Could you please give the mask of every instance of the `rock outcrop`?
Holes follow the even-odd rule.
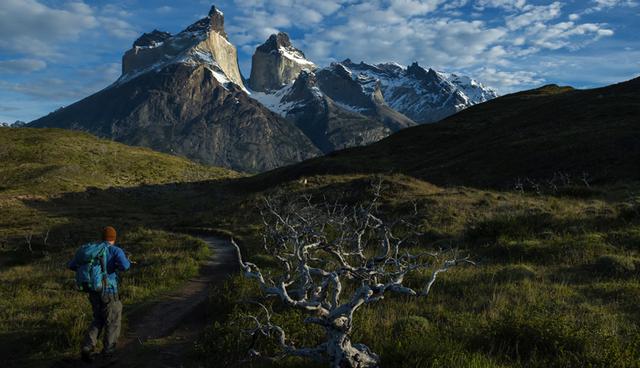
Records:
[[[303,70],[312,71],[317,68],[313,63],[306,59],[304,53],[294,47],[286,33],[272,34],[267,41],[257,48],[252,58],[252,66],[249,85],[252,90],[260,92],[275,91],[294,81]]]
[[[237,63],[237,50],[228,40],[224,28],[224,14],[213,5],[208,16],[187,27],[184,31],[174,35],[165,32],[155,31],[146,33],[133,43],[133,47],[124,54],[122,61],[122,75],[120,82],[129,80],[141,74],[175,62],[198,64],[207,63],[226,77],[230,81],[243,88],[244,88],[243,80]]]
[[[341,63],[334,63],[329,67],[321,70],[317,72],[318,84],[321,91],[338,103],[344,109],[362,114],[382,122],[394,132],[415,125],[415,123],[409,118],[401,113],[390,108],[386,103],[381,88],[380,80],[364,75],[354,75],[351,70]]]

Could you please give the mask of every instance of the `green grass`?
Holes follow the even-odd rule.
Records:
[[[415,201],[421,214],[424,243],[413,245],[416,249],[452,245],[472,255],[479,266],[459,268],[442,275],[428,299],[391,296],[379,303],[357,311],[353,341],[365,343],[381,356],[383,367],[638,367],[640,360],[640,314],[634,306],[640,296],[639,243],[640,217],[638,213],[640,186],[633,184],[597,188],[600,194],[585,197],[525,194],[459,187],[441,188],[401,175],[384,177],[384,204],[388,214],[401,216]],[[238,332],[246,312],[257,312],[255,307],[242,301],[262,297],[253,282],[236,277],[227,287],[214,293],[212,309],[228,316],[210,328],[198,344],[201,360],[211,366],[232,366],[244,358],[252,340]],[[295,181],[279,187],[289,196],[303,194],[338,196],[348,204],[367,197],[368,186],[375,177],[352,175],[308,177],[307,186]],[[266,299],[275,312],[274,320],[282,324],[296,346],[315,345],[323,333],[303,323],[304,313],[284,309],[277,300]],[[271,259],[261,255],[258,218],[253,214],[237,220],[238,231],[245,234],[243,239],[249,259],[268,269],[274,265]],[[297,359],[285,359],[274,363],[254,362],[255,366],[293,367],[313,364]],[[278,351],[272,344],[264,340],[256,346],[270,354]],[[415,274],[407,281],[419,286],[426,280],[427,274]],[[246,199],[255,204],[256,198]]]
[[[183,187],[198,181],[220,181],[240,176],[233,171],[200,165],[181,158],[96,138],[88,134],[54,129],[25,129],[0,128],[0,263],[0,354],[10,357],[9,366],[41,365],[77,352],[80,339],[89,322],[89,305],[85,295],[74,290],[73,273],[65,269],[65,264],[78,246],[95,239],[101,228],[108,224],[115,225],[120,232],[119,242],[138,264],[124,275],[121,291],[126,313],[142,312],[146,305],[197,273],[200,264],[209,251],[206,245],[196,239],[163,231],[172,228],[170,223],[162,221],[164,214],[156,216],[141,203],[117,196],[139,191],[166,190],[182,183],[181,193],[189,195],[193,192]],[[152,198],[148,193],[134,197],[147,204],[166,204],[172,212],[173,200],[165,197]],[[58,203],[62,198],[71,199],[63,204]]]
[[[384,367],[637,367],[640,360],[640,263],[640,183],[630,182],[596,186],[566,186],[555,192],[524,193],[459,186],[437,186],[408,175],[392,174],[383,176],[384,209],[391,216],[401,216],[416,203],[424,235],[415,248],[454,246],[470,254],[479,266],[459,268],[441,276],[428,299],[392,297],[358,311],[353,341],[365,343],[381,356]],[[69,159],[37,155],[39,145],[67,147],[53,142],[84,138],[131,153],[139,150],[99,140],[83,134],[44,130],[36,148],[20,142],[26,156],[12,155],[7,167],[25,167],[35,181],[14,173],[3,184],[0,198],[0,351],[19,362],[46,362],[74,353],[87,322],[88,303],[73,289],[72,274],[62,268],[75,247],[91,239],[102,225],[112,224],[122,231],[124,246],[140,264],[136,271],[125,275],[122,292],[130,312],[137,310],[194,272],[204,253],[194,240],[151,230],[206,227],[230,230],[243,241],[248,258],[268,268],[274,261],[260,252],[260,221],[256,207],[262,196],[284,191],[289,196],[308,194],[320,199],[324,196],[351,204],[367,199],[374,176],[362,174],[307,176],[305,182],[277,180],[277,185],[261,182],[279,174],[224,181],[212,168],[204,182],[166,185],[171,182],[200,180],[186,167],[199,172],[207,168],[141,149],[139,165],[122,166],[117,180],[92,175],[111,162],[109,151],[95,153],[98,164],[67,152]],[[261,297],[254,283],[235,277],[224,287],[211,293],[211,315],[216,316],[195,346],[196,364],[214,367],[233,366],[245,358],[251,341],[239,331],[243,313],[254,308],[242,301]],[[313,345],[323,333],[302,323],[305,314],[284,309],[273,299],[274,320],[283,325],[297,346]],[[77,177],[50,170],[28,169],[58,161],[63,163],[82,162]],[[250,366],[316,367],[303,359],[287,359]],[[28,131],[0,129],[0,140],[8,134],[34,135]],[[413,274],[408,281],[417,285],[425,280],[426,274]],[[272,344],[262,341],[258,347],[269,353],[278,351]],[[28,251],[24,236],[31,233],[33,249]],[[48,229],[51,233],[46,246],[42,238]],[[176,269],[168,269],[164,261],[172,261]],[[0,156],[8,159],[7,153],[0,148]],[[164,168],[155,171],[151,162]]]
[[[66,261],[72,258],[75,248],[69,247],[24,265],[14,266],[0,271],[0,349],[3,356],[10,357],[10,363],[20,367],[66,357],[76,354],[85,331],[91,319],[91,311],[86,294],[76,291],[73,271],[66,270]],[[210,254],[206,243],[196,238],[139,228],[123,233],[119,244],[137,263],[131,270],[121,275],[120,295],[124,303],[125,317],[131,312],[142,308],[145,303],[174,288],[197,274],[200,263]]]
[[[95,137],[86,133],[77,132],[58,129],[0,128],[0,198],[17,195],[47,195],[65,192],[84,190],[88,187],[104,188],[113,186],[126,187],[148,184],[155,184],[196,181],[234,177],[240,176],[230,170],[196,164],[183,158],[160,153],[144,148],[132,147]]]

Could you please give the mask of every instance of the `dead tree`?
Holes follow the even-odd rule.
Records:
[[[380,211],[380,184],[374,190],[373,199],[367,204],[349,206],[326,202],[314,203],[309,197],[283,205],[276,205],[274,200],[266,200],[262,215],[264,223],[264,249],[281,264],[279,272],[263,272],[258,266],[243,260],[239,246],[232,240],[244,276],[256,280],[265,295],[278,298],[285,306],[300,309],[310,314],[303,322],[320,326],[325,330],[325,341],[315,347],[297,348],[288,340],[284,330],[271,322],[269,310],[261,304],[267,320],[251,315],[252,327],[246,331],[254,336],[267,336],[275,339],[282,351],[282,356],[299,356],[327,362],[332,367],[378,367],[380,358],[364,344],[352,343],[351,338],[355,312],[362,306],[380,301],[385,295],[393,293],[425,298],[430,293],[438,275],[461,263],[473,263],[467,258],[458,258],[455,251],[443,250],[411,254],[410,249],[417,250],[418,227],[405,220],[385,220]],[[422,270],[429,273],[419,289],[405,285],[405,275]],[[252,356],[261,356],[257,351],[251,351]],[[343,290],[354,290],[348,296]]]

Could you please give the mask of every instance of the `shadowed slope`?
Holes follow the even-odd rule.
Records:
[[[482,186],[499,186],[512,185],[518,178],[547,179],[559,172],[581,177],[585,173],[591,181],[614,181],[624,179],[640,179],[640,78],[622,83],[592,90],[580,90],[552,85],[529,91],[512,94],[472,107],[438,123],[406,129],[370,146],[345,150],[259,176],[254,180],[270,184],[307,175],[367,172],[399,172],[442,185],[455,184]]]

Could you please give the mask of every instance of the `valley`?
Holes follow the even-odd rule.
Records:
[[[105,89],[23,125],[0,125],[0,352],[3,367],[352,367],[448,367],[457,368],[638,367],[640,360],[640,119],[640,77],[592,89],[549,84],[502,95],[472,77],[412,63],[382,62],[372,50],[371,62],[337,58],[321,63],[306,55],[319,55],[300,27],[287,34],[272,27],[253,44],[236,48],[231,39],[241,31],[214,5],[201,18],[175,34],[156,29],[137,38],[122,57],[122,75]],[[66,265],[80,246],[96,239],[107,224],[118,229],[118,244],[133,263],[130,270],[118,274],[124,311],[119,350],[90,364],[81,362],[79,348],[93,312]],[[252,55],[249,77],[243,76],[239,53]],[[511,31],[524,19],[507,17]]]

